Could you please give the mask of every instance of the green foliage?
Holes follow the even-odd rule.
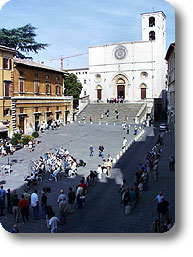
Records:
[[[14,133],[13,138],[14,136],[17,140],[21,139],[22,135],[23,134],[18,133]]]
[[[73,100],[74,106],[76,106],[80,95],[81,93],[82,88],[82,84],[81,83],[77,81],[77,76],[75,74],[71,73],[67,76],[67,77],[64,82],[65,86],[65,90],[64,95],[69,96],[73,96]]]
[[[32,133],[32,137],[36,138],[39,137],[39,133],[36,131],[35,131]]]
[[[49,45],[47,44],[37,43],[34,38],[38,35],[35,32],[36,28],[30,24],[28,24],[22,27],[16,28],[14,28],[9,30],[4,28],[0,29],[0,45],[1,45],[12,48],[18,51],[16,54],[16,57],[23,58],[27,58],[20,52],[27,53],[32,52],[37,54],[39,49],[40,50],[44,49]]]
[[[13,136],[11,140],[11,144],[15,146],[18,144],[18,139],[17,138]]]
[[[24,135],[22,139],[22,141],[23,145],[27,145],[32,138],[30,135]]]

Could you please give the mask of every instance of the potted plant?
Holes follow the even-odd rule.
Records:
[[[28,146],[29,141],[31,140],[31,136],[29,135],[23,135],[22,142],[24,146],[24,148]]]
[[[39,137],[39,133],[36,131],[35,130],[32,134],[32,136],[34,139],[35,144],[38,144],[38,139],[37,138]]]
[[[16,146],[18,143],[18,138],[14,136],[13,136],[11,140],[11,144],[14,146]]]

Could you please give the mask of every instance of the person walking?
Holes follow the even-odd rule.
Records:
[[[162,199],[162,201],[159,206],[160,218],[161,224],[164,224],[167,219],[169,218],[169,209],[168,211],[169,202],[165,200],[164,196]]]
[[[41,202],[41,209],[42,213],[41,211],[42,217],[44,219],[46,219],[46,212],[47,200],[47,196],[44,191],[42,191]]]
[[[127,140],[125,136],[123,139],[123,144],[122,149],[126,150]]]
[[[33,150],[33,143],[31,139],[28,143],[29,151],[30,152],[34,151]]]
[[[175,167],[175,159],[173,155],[169,158],[169,167],[170,171],[174,171]]]
[[[31,194],[31,204],[33,211],[33,216],[34,220],[38,220],[39,218],[39,203],[37,191],[35,188],[34,193]]]
[[[58,224],[60,223],[60,219],[59,221],[58,217],[56,217],[54,211],[53,214],[52,219],[51,217],[49,221],[50,233],[56,233],[57,232]]]
[[[57,204],[59,205],[60,200],[61,202],[61,200],[63,196],[66,201],[67,199],[67,198],[65,194],[64,195],[64,190],[62,189],[61,188],[60,193],[57,199]]]
[[[160,219],[160,205],[164,199],[163,193],[160,191],[158,195],[156,197],[151,203],[152,204],[155,202],[157,202],[157,210],[159,221]]]
[[[110,177],[111,176],[112,162],[110,159],[107,159],[107,177]]]
[[[130,196],[130,190],[128,186],[124,194],[123,198],[124,206],[127,206],[129,204]]]
[[[16,193],[12,201],[13,208],[13,212],[14,222],[17,223],[18,223],[19,219],[19,204],[18,206],[20,199],[19,201],[18,196]]]
[[[119,189],[119,193],[121,194],[121,204],[123,201],[123,196],[126,190],[126,179],[123,179],[122,183]]]
[[[59,201],[59,205],[58,208],[59,206],[60,219],[60,223],[61,225],[65,225],[66,223],[66,217],[68,213],[69,209],[68,204],[64,197],[63,196],[60,202]]]
[[[3,187],[4,186],[1,186],[0,191],[0,216],[3,216],[3,209],[5,208],[5,204],[6,192]]]
[[[31,203],[31,195],[29,194],[27,189],[25,189],[23,194],[25,199],[27,200],[29,204],[28,205],[26,209],[28,217],[29,215],[29,207]]]
[[[137,135],[137,130],[138,130],[136,125],[135,124],[134,131],[134,135]]]
[[[130,131],[130,125],[127,125],[126,129],[127,133],[128,135]]]
[[[93,156],[93,151],[94,153],[93,146],[91,144],[89,148],[90,156]]]
[[[75,202],[76,198],[76,195],[72,188],[73,187],[69,187],[68,199],[69,209],[70,209],[70,213],[73,213],[74,211]]]
[[[82,195],[83,189],[81,193],[81,191],[78,191],[76,198],[79,211],[81,208],[82,210]]]
[[[158,180],[158,161],[156,158],[155,161],[153,163],[153,167],[154,181],[157,182]]]
[[[105,158],[104,157],[104,147],[101,143],[99,147],[99,157]]]
[[[22,215],[22,220],[24,225],[26,223],[26,219],[28,222],[28,218],[27,207],[29,204],[27,200],[25,199],[23,194],[22,193],[21,198],[18,204],[19,207]]]
[[[7,199],[7,212],[11,214],[13,213],[12,210],[12,201],[13,195],[10,190],[11,189],[7,189],[6,197]]]
[[[103,174],[102,169],[100,164],[99,164],[96,171],[97,173],[97,177],[99,180],[102,179],[102,172]]]
[[[133,188],[131,188],[129,192],[129,204],[130,204],[132,209],[133,209],[136,202],[136,196],[135,192]]]

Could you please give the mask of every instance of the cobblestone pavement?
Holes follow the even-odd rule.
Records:
[[[118,193],[119,186],[123,178],[126,178],[128,186],[132,186],[135,181],[135,173],[139,163],[144,161],[146,153],[150,150],[155,143],[159,132],[154,128],[146,128],[145,132],[141,139],[133,144],[117,163],[113,169],[111,178],[104,178],[91,189],[86,196],[86,203],[82,210],[78,210],[73,214],[67,217],[67,224],[64,226],[59,226],[58,232],[65,233],[101,233],[105,232],[112,233],[146,233],[151,232],[151,225],[153,220],[157,218],[156,205],[151,207],[150,203],[161,189],[170,204],[170,217],[174,223],[175,209],[174,203],[175,195],[174,191],[175,185],[174,172],[169,172],[168,163],[168,159],[174,152],[174,137],[172,132],[165,134],[164,139],[163,151],[159,161],[159,180],[157,183],[153,182],[152,174],[150,175],[149,190],[140,194],[140,202],[136,207],[132,215],[124,216],[124,209],[120,201],[120,196]],[[31,158],[37,159],[41,155],[47,151],[51,151],[62,146],[68,149],[70,153],[78,159],[84,159],[87,163],[86,167],[79,167],[78,172],[79,176],[68,179],[62,179],[57,182],[51,182],[46,180],[38,183],[38,191],[41,192],[43,186],[50,186],[52,191],[48,196],[48,203],[52,205],[57,215],[58,213],[56,202],[60,189],[63,189],[67,195],[69,185],[75,187],[79,182],[81,177],[88,174],[90,169],[96,169],[97,165],[102,163],[102,159],[98,157],[98,146],[102,143],[105,148],[105,158],[109,152],[113,158],[120,152],[124,135],[130,143],[133,139],[133,128],[130,129],[131,134],[127,135],[122,129],[121,125],[111,125],[83,124],[75,123],[68,126],[63,127],[55,131],[47,131],[40,136],[41,143],[37,145],[32,153],[29,153],[28,149],[22,149],[10,157],[10,161],[15,159],[18,162],[13,165],[13,172],[0,179],[6,181],[4,188],[17,188],[18,195],[23,192],[23,177],[27,170]],[[45,225],[45,220],[41,219],[37,221],[33,221],[31,215],[29,222],[24,225],[19,223],[20,232],[29,233],[47,233],[49,232]],[[6,213],[4,217],[0,217],[0,221],[6,230],[10,231],[13,225],[13,217]],[[93,157],[90,157],[88,149],[90,144],[93,144],[95,152]],[[0,159],[1,164],[7,162],[6,157]]]

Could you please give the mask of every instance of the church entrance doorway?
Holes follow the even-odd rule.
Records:
[[[101,93],[102,89],[97,89],[97,99],[100,100],[101,100],[102,96],[101,98],[102,94]]]
[[[102,98],[102,86],[101,85],[97,85],[96,89],[97,97],[97,101],[100,101]]]
[[[117,88],[117,98],[120,99],[118,98],[125,99],[125,85],[118,85]]]

